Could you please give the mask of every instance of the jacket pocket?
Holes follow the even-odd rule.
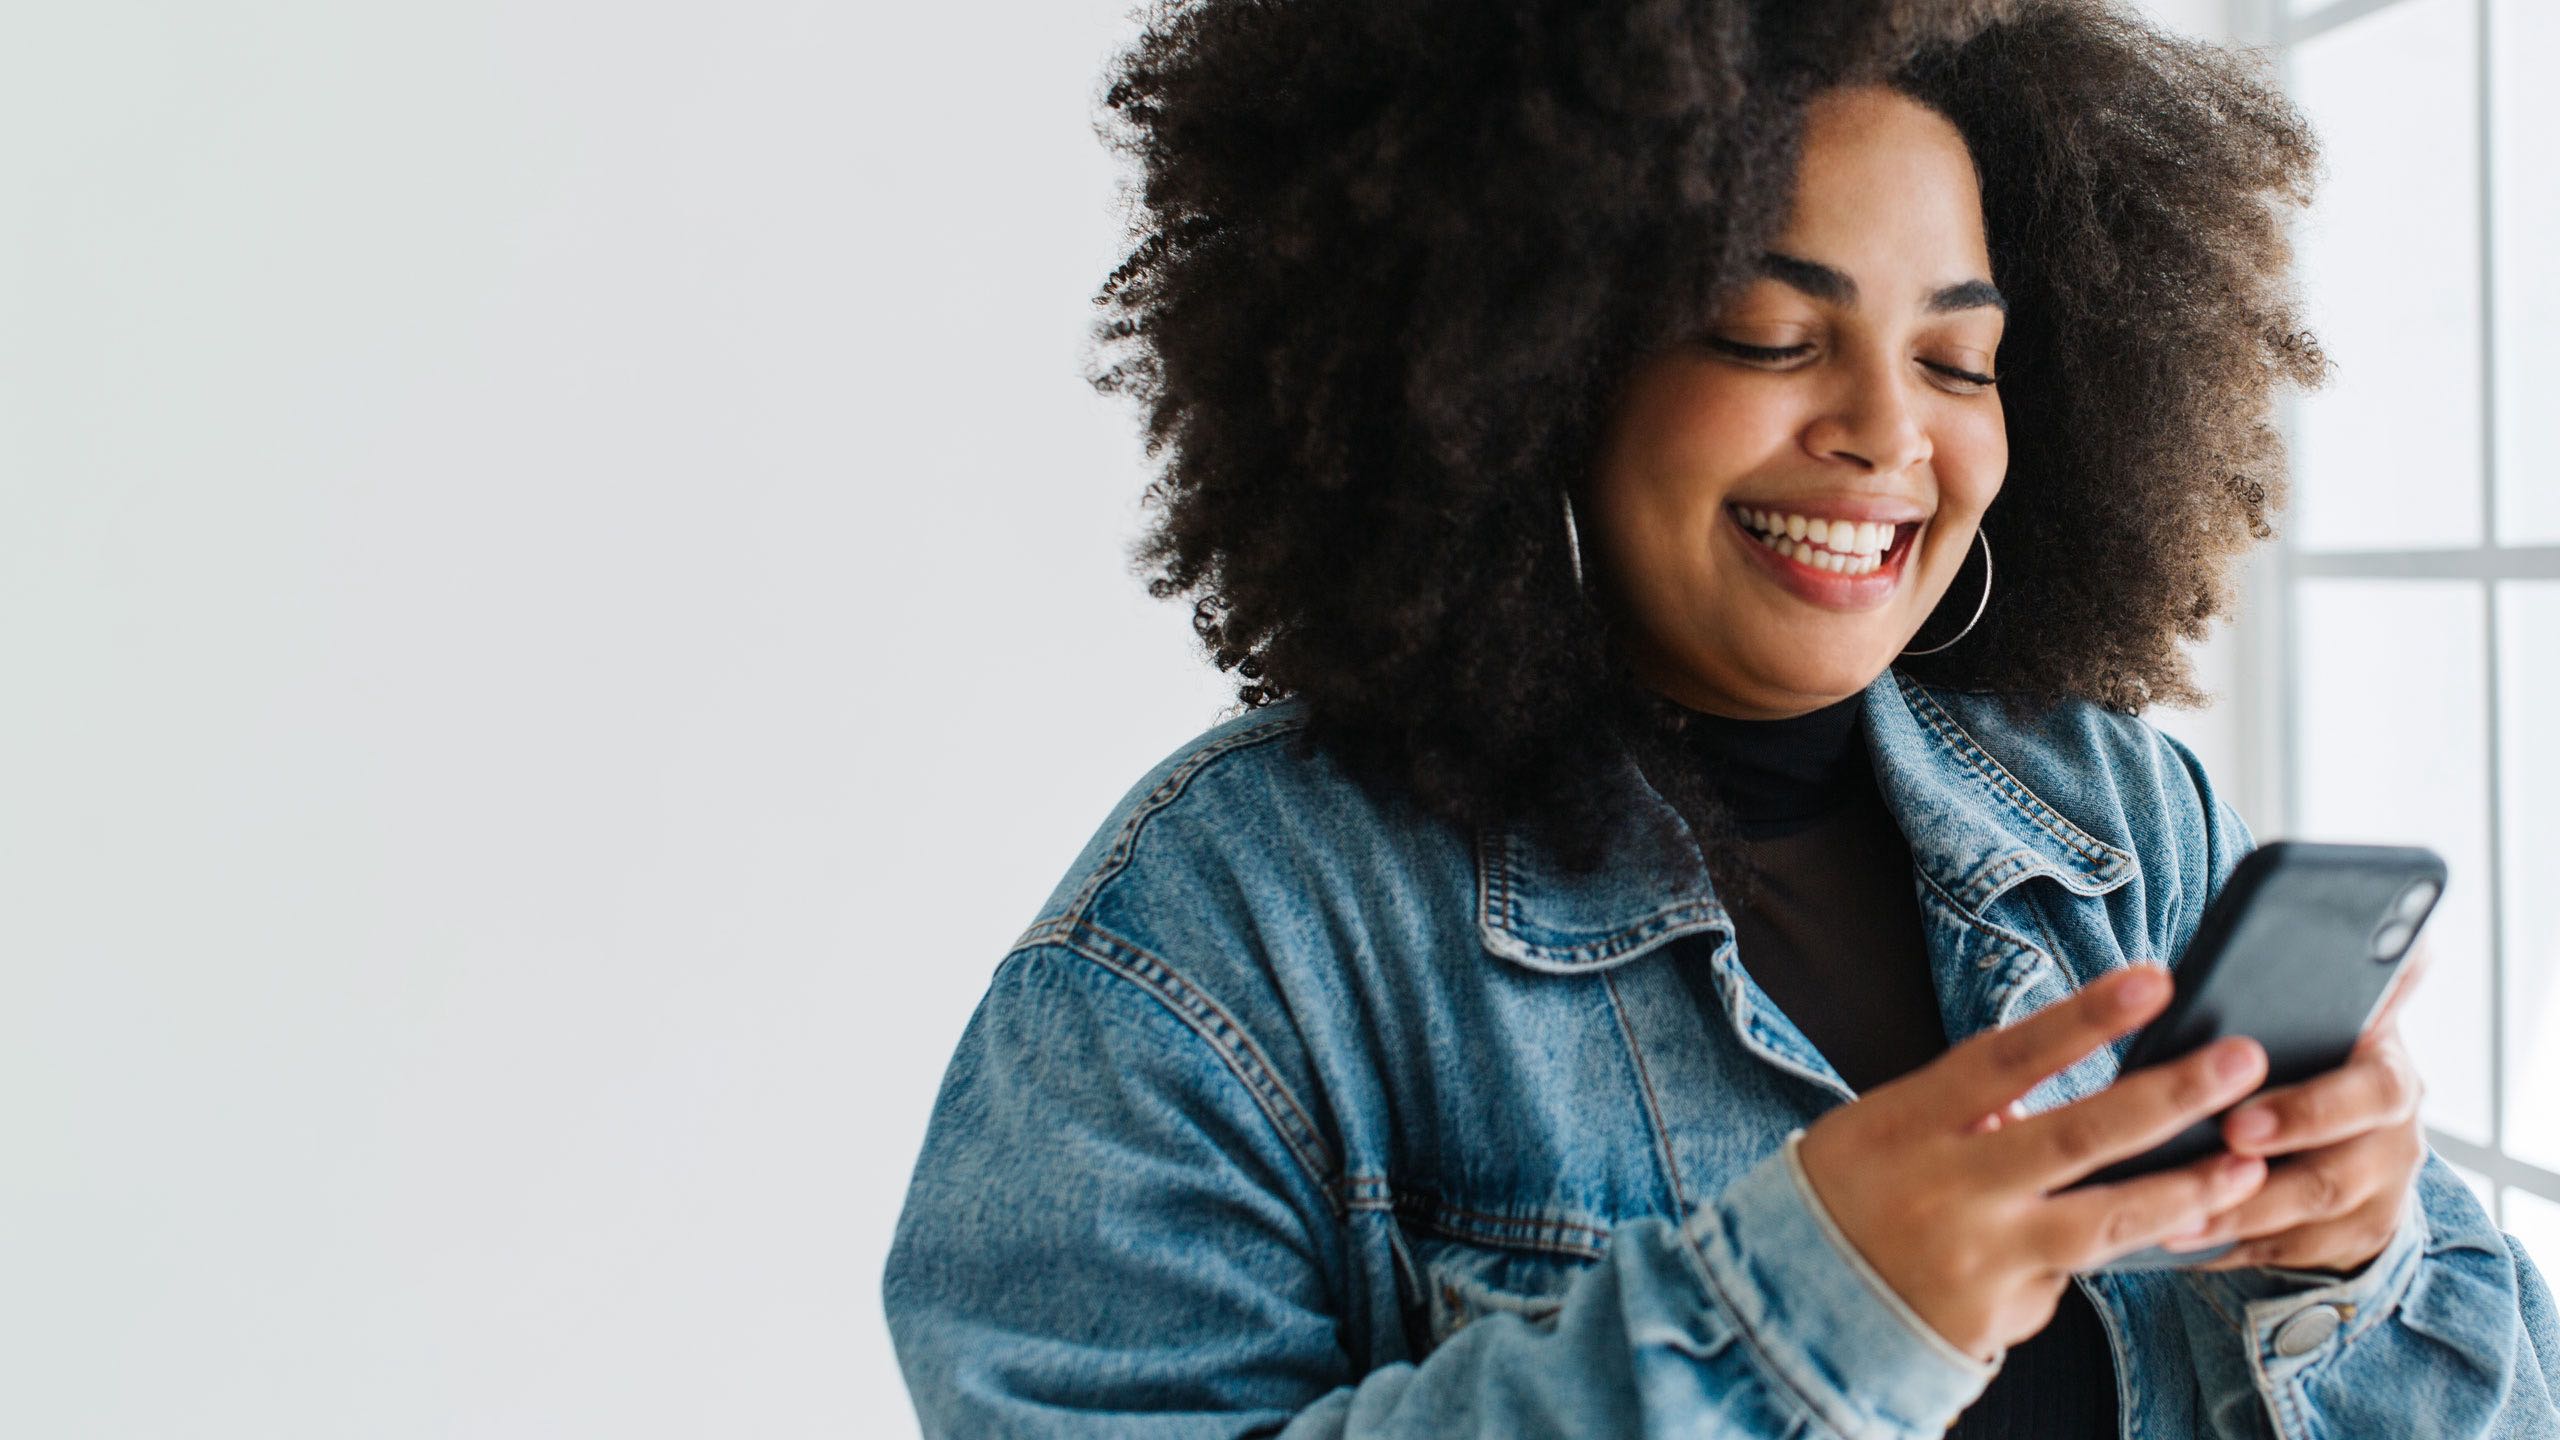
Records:
[[[1467,1325],[1495,1315],[1511,1315],[1532,1326],[1550,1327],[1564,1304],[1564,1293],[1590,1261],[1572,1255],[1511,1249],[1452,1239],[1400,1221],[1398,1229],[1411,1260],[1412,1282],[1421,1293],[1405,1295],[1408,1333],[1422,1350],[1433,1349]]]

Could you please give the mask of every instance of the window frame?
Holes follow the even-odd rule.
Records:
[[[2503,544],[2499,537],[2497,508],[2501,460],[2498,431],[2499,256],[2496,223],[2498,131],[2492,87],[2496,0],[2463,0],[2474,9],[2472,116],[2477,138],[2481,468],[2477,478],[2481,537],[2472,545],[2414,550],[2305,550],[2285,527],[2243,581],[2250,614],[2235,632],[2240,674],[2232,694],[2252,783],[2240,789],[2257,814],[2276,817],[2275,833],[2294,833],[2299,817],[2302,709],[2297,594],[2303,582],[2327,579],[2469,581],[2476,587],[2483,614],[2488,922],[2490,942],[2487,1025],[2491,1143],[2485,1146],[2428,1125],[2428,1141],[2444,1159],[2490,1185],[2493,1218],[2505,1226],[2508,1194],[2517,1190],[2560,1205],[2560,1174],[2506,1153],[2509,1108],[2507,835],[2501,582],[2560,581],[2560,544]],[[2291,90],[2296,46],[2411,0],[2330,0],[2325,5],[2272,0],[2230,0],[2229,26],[2238,43],[2270,53],[2281,81]],[[2290,398],[2280,404],[2279,423],[2296,453],[2298,406]]]

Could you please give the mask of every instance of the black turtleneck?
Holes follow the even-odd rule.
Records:
[[[1738,957],[1749,974],[1858,1094],[1932,1061],[1948,1047],[1924,943],[1910,850],[1879,791],[1861,726],[1863,693],[1797,716],[1778,720],[1741,720],[1690,710],[1681,715],[1681,758],[1696,766],[1730,814],[1755,880],[1747,899],[1729,898]],[[2118,1433],[2113,1364],[2100,1320],[2078,1285],[2068,1287],[2047,1329],[2010,1350],[1998,1376],[1948,1433],[1959,1440],[2017,1436],[2045,1440],[2109,1440]],[[1725,1024],[1703,965],[1683,971],[1710,1025]]]
[[[1713,783],[1723,801],[1735,813],[1747,838],[1768,838],[1798,831],[1849,802],[1860,788],[1873,783],[1859,729],[1864,698],[1862,692],[1799,716],[1778,720],[1741,720],[1690,709],[1681,714],[1687,753]]]

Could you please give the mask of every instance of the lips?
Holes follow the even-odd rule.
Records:
[[[1774,543],[1777,538],[1792,537],[1819,550],[1865,556],[1871,553],[1863,549],[1875,526],[1882,525],[1886,547],[1907,542],[1927,517],[1890,513],[1900,507],[1883,507],[1869,500],[1853,504],[1836,502],[1823,506],[1818,517],[1813,510],[1787,510],[1729,501],[1725,508],[1748,533]],[[1813,535],[1812,526],[1822,526],[1824,534]],[[1849,538],[1854,530],[1857,544]]]
[[[1822,608],[1852,612],[1880,607],[1898,588],[1908,555],[1914,550],[1922,522],[1897,523],[1891,540],[1880,553],[1876,569],[1855,575],[1834,572],[1789,557],[1753,531],[1731,506],[1725,511],[1739,543],[1751,552],[1751,564],[1798,598]]]

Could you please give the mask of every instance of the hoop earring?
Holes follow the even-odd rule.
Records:
[[[1569,490],[1560,490],[1565,528],[1574,581],[1578,589],[1584,585],[1584,567],[1572,503]]]
[[[1901,657],[1932,654],[1952,646],[1973,628],[1986,607],[1992,584],[1992,559],[1986,531],[1977,526],[1976,537],[1980,543],[1985,562],[1985,577],[1981,598],[1972,617],[1958,634],[1939,645],[1916,651],[1907,649],[1900,652]]]

